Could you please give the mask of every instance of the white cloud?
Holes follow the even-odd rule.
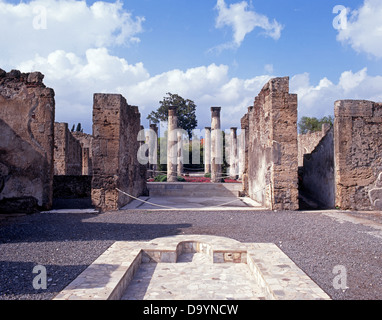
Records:
[[[130,104],[139,106],[142,117],[142,124],[147,125],[146,117],[149,112],[156,109],[167,92],[176,93],[187,99],[194,100],[197,105],[197,115],[200,127],[208,126],[210,119],[210,107],[218,105],[222,107],[222,125],[226,127],[235,126],[240,126],[240,118],[247,112],[247,107],[253,104],[253,100],[264,84],[269,80],[270,76],[260,76],[249,79],[230,78],[228,74],[229,66],[212,64],[183,70],[176,69],[156,75],[151,76],[142,63],[130,64],[124,59],[110,55],[106,48],[87,49],[84,59],[74,53],[68,53],[62,50],[56,50],[45,57],[39,56],[19,64],[16,68],[24,72],[29,72],[33,70],[39,70],[45,75],[44,83],[55,90],[56,96],[56,121],[72,123],[81,122],[86,132],[91,132],[92,110],[92,102],[93,94],[98,92],[122,94]]]
[[[130,64],[124,59],[111,55],[106,48],[87,49],[85,58],[60,50],[55,51],[45,57],[38,56],[34,59],[23,62],[17,68],[24,72],[39,70],[45,75],[44,83],[54,89],[56,94],[56,121],[72,123],[81,122],[86,132],[91,132],[93,94],[97,92],[114,93],[121,93],[131,105],[138,105],[142,116],[141,121],[144,126],[148,125],[146,118],[147,114],[156,109],[167,92],[176,93],[188,99],[194,100],[197,106],[198,128],[210,125],[210,106],[222,106],[222,125],[224,129],[233,126],[240,127],[240,119],[247,111],[247,107],[253,105],[254,99],[271,76],[267,74],[254,77],[249,79],[230,78],[228,66],[212,64],[183,70],[176,69],[155,75],[150,75],[142,63]],[[290,92],[298,94],[299,117],[304,116],[310,116],[321,117],[325,115],[333,114],[334,102],[340,99],[363,99],[375,101],[382,101],[382,76],[369,76],[366,67],[356,72],[350,71],[343,72],[335,83],[326,78],[322,78],[317,84],[311,84],[309,73],[297,74],[290,79]]]
[[[217,0],[216,8],[218,11],[218,16],[215,23],[216,28],[221,28],[225,26],[231,27],[233,31],[233,38],[232,42],[221,45],[218,49],[232,48],[239,47],[244,40],[245,36],[256,28],[258,27],[263,29],[265,34],[276,40],[280,38],[281,35],[282,25],[275,20],[271,21],[266,16],[251,10],[248,10],[249,4],[245,1],[228,5],[223,0]]]
[[[94,93],[102,92],[107,93],[125,93],[118,85],[132,86],[150,77],[148,71],[144,68],[143,63],[130,64],[124,59],[110,55],[106,48],[86,49],[85,58],[80,57],[74,53],[68,53],[62,50],[57,50],[44,57],[38,55],[32,60],[28,60],[19,64],[16,68],[24,72],[29,72],[37,70],[45,74],[44,83],[55,90],[56,110],[56,120],[60,122],[78,122],[78,119],[82,119],[82,123],[87,122],[86,129],[91,132],[92,110],[92,98]]]
[[[378,102],[382,100],[382,93],[380,88],[382,87],[382,76],[368,76],[366,67],[354,73],[353,71],[346,71],[341,74],[337,84],[332,82],[326,78],[321,79],[316,86],[310,84],[309,73],[299,74],[292,77],[290,83],[290,92],[298,94],[298,99],[299,117],[304,116],[321,117],[325,115],[332,115],[334,111],[334,103],[336,100],[349,99],[364,99]]]
[[[350,44],[352,48],[358,52],[364,52],[370,55],[378,58],[382,58],[382,1],[378,0],[365,0],[362,6],[357,10],[350,11],[346,27],[340,30],[337,36],[337,40],[345,44]]]
[[[95,48],[126,45],[139,41],[138,34],[142,31],[143,17],[135,17],[130,13],[124,10],[122,2],[118,0],[114,3],[99,1],[88,6],[85,1],[65,0],[35,0],[28,3],[11,4],[0,0],[0,42],[7,45],[2,46],[1,52],[0,63],[3,67],[15,65],[30,58],[34,55],[46,56],[57,49],[82,55],[88,48]]]

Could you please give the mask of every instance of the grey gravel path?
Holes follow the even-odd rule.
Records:
[[[0,219],[0,299],[51,299],[74,279],[115,241],[147,241],[157,237],[181,234],[206,234],[228,237],[244,242],[273,242],[281,249],[324,290],[334,299],[345,300],[382,300],[382,223],[381,214],[368,215],[361,213],[335,213],[336,217],[318,212],[227,211],[219,212],[204,211],[190,212],[149,212],[129,210],[98,214],[41,213]],[[42,265],[46,267],[48,279],[48,289],[35,290],[32,285],[33,279],[36,275],[31,272],[36,265]],[[333,272],[334,266],[343,265],[346,269],[348,290],[335,289],[332,284],[336,276]],[[370,224],[361,223],[369,220]]]

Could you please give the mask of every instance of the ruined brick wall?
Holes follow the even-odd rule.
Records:
[[[76,131],[71,134],[80,142],[82,149],[82,175],[92,175],[92,150],[93,136],[85,133]]]
[[[248,185],[245,191],[251,198],[269,208],[277,210],[298,210],[298,183],[297,134],[297,95],[289,93],[289,77],[271,79],[255,99],[254,107],[249,109],[248,116]]]
[[[322,209],[331,209],[335,207],[335,191],[334,168],[334,143],[333,128],[330,128],[311,153],[304,154],[301,187],[300,185],[301,192],[311,200],[317,203],[318,207]]]
[[[321,140],[327,133],[331,126],[327,124],[323,124],[322,126],[322,130],[315,132],[309,132],[305,134],[299,134],[298,137],[298,166],[303,166],[304,153],[305,154],[309,154],[314,150]]]
[[[241,157],[242,155],[241,163],[242,169],[241,178],[243,186],[243,191],[244,195],[248,195],[248,157],[249,135],[249,128],[248,117],[248,113],[241,118],[242,139],[241,150]],[[249,111],[252,107],[249,107],[248,110]]]
[[[370,210],[381,209],[382,197],[382,192],[380,182],[382,167],[382,103],[376,103],[371,101],[357,100],[341,100],[335,102],[335,114],[334,135],[335,157],[336,201],[336,206],[342,209],[359,210]]]
[[[92,201],[95,206],[105,211],[118,209],[132,200],[131,198],[117,191],[116,188],[136,197],[140,195],[145,191],[146,185],[146,170],[145,166],[139,164],[137,155],[139,147],[139,143],[137,137],[140,130],[140,115],[137,107],[128,105],[124,97],[118,94],[94,94],[93,117],[93,148],[92,152],[93,166],[92,193]]]
[[[0,202],[4,205],[1,211],[11,208],[12,201],[21,204],[23,210],[28,211],[35,202],[41,209],[50,209],[52,204],[53,186],[53,159],[55,106],[54,91],[43,84],[43,76],[40,72],[24,73],[14,70],[8,73],[0,69],[0,130],[1,134],[0,145]],[[25,207],[22,203],[24,199],[30,204]],[[9,210],[18,210],[16,206]]]
[[[54,125],[54,175],[82,175],[82,148],[80,143],[72,134],[69,130],[67,123],[57,123],[57,121]]]

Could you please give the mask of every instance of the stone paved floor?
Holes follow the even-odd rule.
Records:
[[[207,255],[203,253],[183,253],[178,258],[178,262],[169,264],[165,263],[158,264],[154,263],[143,263],[140,267],[124,294],[122,296],[121,300],[219,300],[254,300],[265,299],[263,292],[254,279],[247,265],[231,263],[217,264],[212,263]]]
[[[134,200],[122,208],[122,210],[133,210],[137,209],[144,210],[191,210],[217,210],[221,211],[228,210],[259,210],[264,209],[260,204],[247,197],[237,198],[239,197],[220,197],[216,196],[212,197],[163,197],[157,196],[155,197],[140,197],[139,200]]]

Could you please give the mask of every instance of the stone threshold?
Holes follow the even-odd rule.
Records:
[[[178,235],[169,237],[160,238],[147,242],[136,242],[118,241],[111,246],[70,284],[53,299],[56,300],[120,300],[141,264],[153,262],[158,263],[176,263],[179,256],[183,253],[205,253],[213,263],[243,263],[247,265],[257,283],[261,287],[265,300],[330,300],[329,296],[285,255],[274,243],[242,243],[232,239],[222,237],[205,235]]]

